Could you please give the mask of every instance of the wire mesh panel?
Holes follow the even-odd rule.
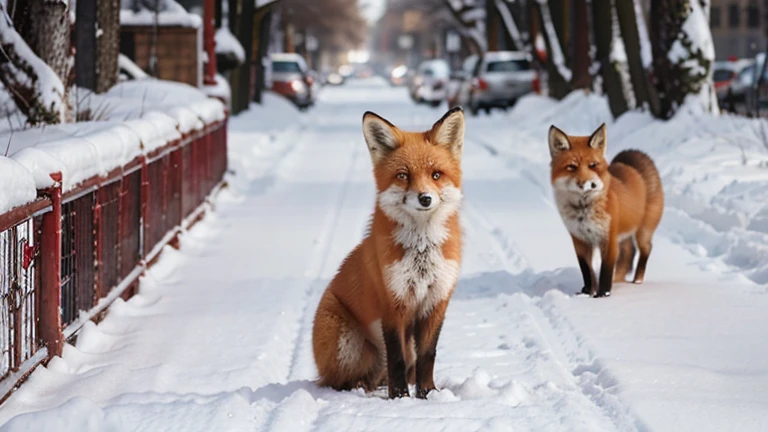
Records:
[[[194,148],[194,142],[189,144],[181,148],[182,162],[182,217],[188,216],[197,206],[195,164],[193,148]]]
[[[99,284],[99,297],[103,297],[114,287],[119,283],[120,277],[120,201],[122,184],[119,180],[102,186],[98,191],[99,211],[98,222],[99,226],[98,235],[98,250],[99,258],[97,263]]]
[[[213,136],[211,146],[212,176],[214,185],[223,179],[227,166],[227,158],[226,135],[227,131],[226,124],[222,124],[222,126],[213,132]]]
[[[96,200],[96,192],[91,192],[62,205],[62,245],[61,268],[61,316],[63,326],[72,323],[77,317],[80,311],[88,311],[95,303],[96,297],[95,286],[96,264],[95,248],[94,211]]]
[[[176,149],[168,157],[168,166],[166,178],[166,194],[167,200],[166,223],[166,232],[181,224],[182,215],[182,149]]]
[[[0,367],[0,378],[18,369],[20,365],[34,354],[38,350],[36,315],[36,289],[38,285],[36,274],[36,218],[27,220],[7,230],[0,233],[0,304]]]
[[[147,214],[147,220],[145,221],[144,244],[144,252],[149,253],[154,246],[162,239],[166,231],[166,190],[164,182],[166,174],[167,158],[163,157],[152,162],[147,165],[149,183],[148,188],[149,192]]]
[[[138,264],[141,257],[142,239],[141,190],[141,171],[137,170],[124,177],[123,182],[121,201],[121,248],[120,269],[121,275],[124,279]]]

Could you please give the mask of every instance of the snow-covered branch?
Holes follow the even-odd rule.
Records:
[[[0,53],[4,61],[0,61],[0,80],[12,95],[14,101],[21,112],[26,115],[29,124],[51,124],[65,122],[67,118],[67,108],[65,86],[54,71],[35,54],[15,29],[5,9],[4,3],[0,2]]]

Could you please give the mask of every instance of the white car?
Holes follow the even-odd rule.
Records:
[[[439,59],[425,61],[420,64],[411,83],[410,92],[412,99],[418,103],[427,103],[434,107],[438,107],[446,98],[447,92],[447,86],[450,75],[450,67],[446,61]]]

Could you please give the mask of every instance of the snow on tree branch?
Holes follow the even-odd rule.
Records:
[[[549,7],[548,0],[537,0],[540,5],[540,8],[545,31],[550,42],[552,60],[558,71],[565,81],[570,82],[572,75],[572,71],[567,67],[564,56],[552,19]]]
[[[14,28],[3,3],[0,3],[0,79],[12,96],[19,110],[27,117],[27,121],[31,124],[52,124],[65,122],[67,109],[65,86],[53,70],[35,54]]]

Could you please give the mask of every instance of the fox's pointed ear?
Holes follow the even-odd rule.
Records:
[[[392,151],[398,147],[399,143],[397,128],[387,120],[371,112],[366,112],[363,117],[363,131],[367,146],[374,164],[378,163]]]
[[[465,121],[462,107],[455,107],[447,112],[442,118],[435,123],[430,131],[430,138],[433,143],[448,148],[455,157],[460,158],[463,152],[465,129]]]
[[[596,149],[602,150],[604,154],[607,146],[607,128],[604,122],[590,137],[588,143],[591,148]]]
[[[567,135],[561,130],[553,125],[549,128],[549,135],[548,133],[549,141],[549,148],[551,157],[554,157],[565,151],[571,150],[571,145]]]

